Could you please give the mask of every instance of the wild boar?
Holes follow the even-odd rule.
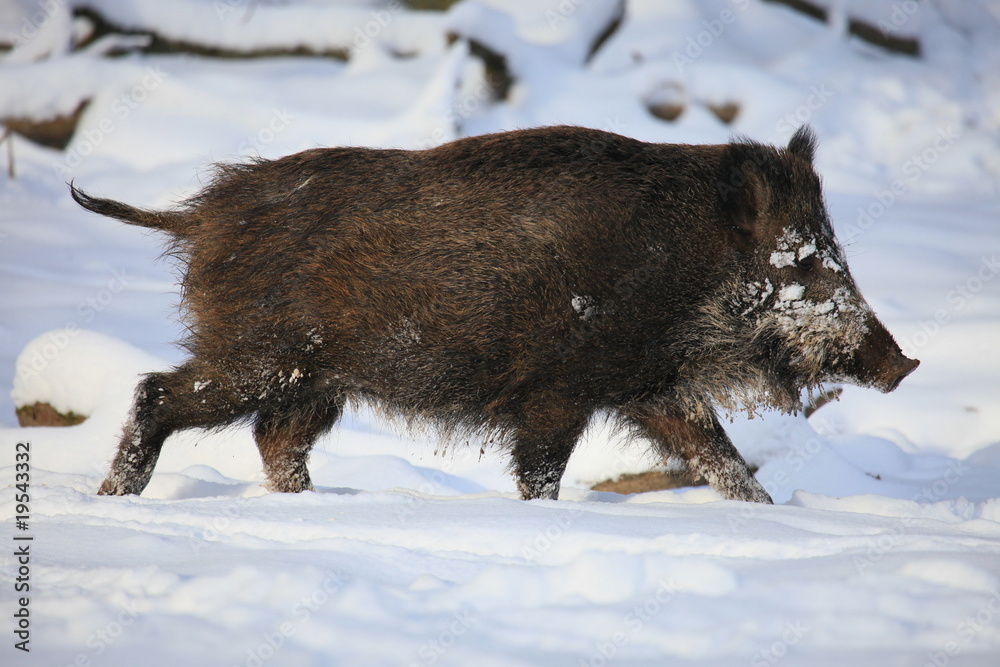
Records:
[[[479,434],[506,447],[522,498],[556,498],[567,460],[594,413],[610,413],[664,456],[679,458],[727,499],[772,502],[720,425],[717,410],[800,409],[802,392],[829,381],[849,382],[890,392],[920,363],[907,358],[858,291],[831,225],[812,163],[817,141],[809,128],[801,128],[782,149],[743,139],[720,145],[656,144],[580,127],[547,127],[471,137],[422,151],[345,148],[313,149],[279,159],[218,166],[210,185],[172,211],[148,211],[72,189],[73,198],[88,210],[168,233],[183,263],[182,296],[190,328],[188,361],[170,372],[150,373],[141,381],[102,494],[139,494],[146,487],[165,438],[177,429],[219,427],[250,420],[270,490],[286,493],[312,489],[306,459],[316,439],[335,424],[348,400],[368,401],[413,420],[431,420],[447,433]]]

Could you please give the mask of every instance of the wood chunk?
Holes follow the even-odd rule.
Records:
[[[820,408],[830,402],[838,400],[843,391],[843,387],[836,387],[831,389],[825,390],[819,394],[811,398],[808,404],[804,407],[803,412],[804,416],[808,418]]]
[[[650,471],[642,473],[623,474],[616,479],[605,480],[593,486],[591,490],[600,491],[609,491],[622,494],[638,493],[691,486],[702,486],[708,483],[703,479],[693,479],[689,471],[684,470],[680,471]]]
[[[707,108],[721,121],[727,125],[732,123],[738,115],[740,108],[738,104],[734,102],[728,102],[721,104],[706,104]]]
[[[886,29],[856,18],[848,17],[848,33],[864,41],[892,52],[898,53],[914,57],[921,57],[921,44],[916,38],[908,37],[897,37],[890,34],[892,28]],[[829,14],[826,9],[807,0],[764,0],[768,2],[784,5],[814,19],[825,23],[829,23]]]
[[[597,34],[594,40],[589,47],[587,55],[585,59],[585,63],[589,63],[611,36],[615,34],[620,27],[625,17],[625,0],[619,0],[615,13],[609,22],[601,32]]]
[[[20,427],[47,426],[71,426],[79,424],[86,420],[87,416],[74,413],[63,414],[56,410],[51,404],[43,402],[37,402],[31,405],[17,407],[16,412]]]
[[[669,121],[674,121],[682,114],[685,108],[683,104],[677,103],[660,103],[658,104],[648,104],[647,107],[651,114],[662,120]]]
[[[38,144],[60,150],[64,150],[69,143],[75,131],[81,115],[89,100],[80,103],[76,109],[70,114],[42,120],[12,117],[0,119],[0,123],[13,132]]]
[[[264,58],[282,56],[315,57],[326,57],[344,61],[348,60],[349,52],[346,48],[329,49],[318,51],[305,46],[235,49],[168,38],[148,29],[127,29],[112,22],[95,9],[88,7],[74,9],[74,16],[86,18],[95,26],[89,38],[78,46],[83,47],[108,34],[143,35],[150,37],[149,45],[136,49],[145,53],[183,53],[216,58]]]

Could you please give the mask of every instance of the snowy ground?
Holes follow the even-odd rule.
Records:
[[[90,1],[121,25],[219,46],[349,48],[351,59],[271,58],[237,62],[171,55],[102,58],[100,46],[69,53],[70,34],[80,34],[65,2],[6,2],[0,9],[0,36],[18,47],[0,58],[0,116],[50,118],[92,98],[70,147],[59,152],[13,138],[16,178],[0,175],[0,504],[6,544],[0,551],[0,663],[39,665],[774,665],[1000,665],[1000,242],[1000,16],[995,3],[955,0],[834,2],[829,26],[758,0],[629,1],[625,23],[593,60],[584,65],[585,46],[615,9],[603,0],[465,3],[446,15],[423,14],[373,2],[216,2]],[[653,141],[718,142],[737,132],[781,143],[804,121],[824,138],[819,160],[833,217],[863,291],[920,369],[890,396],[853,388],[811,417],[737,418],[728,430],[778,504],[767,507],[724,501],[704,487],[625,496],[587,491],[592,482],[649,466],[640,442],[628,446],[597,422],[572,460],[559,501],[519,502],[501,457],[474,444],[440,453],[434,439],[356,411],[319,444],[310,464],[318,491],[292,496],[265,494],[258,456],[245,429],[179,434],[169,440],[151,484],[141,498],[96,498],[137,375],[181,360],[174,275],[157,236],[87,214],[71,203],[64,182],[142,205],[165,206],[196,190],[205,163],[255,154],[272,157],[319,145],[428,146],[457,136],[550,123],[584,124]],[[504,52],[518,81],[506,103],[489,104],[482,72],[461,41],[447,47],[449,28]],[[846,36],[843,11],[922,44],[922,58],[890,54]],[[18,429],[12,408],[38,400],[92,416],[78,427]],[[16,444],[30,441],[30,529],[15,531]],[[29,596],[30,654],[14,649],[21,596]],[[29,592],[18,592],[16,547],[30,544]],[[678,100],[686,111],[673,123],[653,117],[646,105]],[[730,101],[741,107],[734,124],[726,127],[707,108]]]

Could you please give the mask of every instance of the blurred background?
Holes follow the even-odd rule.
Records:
[[[563,123],[606,129],[653,142],[723,142],[736,133],[781,143],[802,123],[812,123],[823,139],[822,167],[830,188],[867,194],[900,179],[909,193],[995,192],[1000,178],[998,127],[1000,120],[1000,6],[992,0],[484,0],[474,2],[361,0],[3,0],[0,7],[0,120],[15,136],[14,161],[34,155],[37,146],[50,147],[48,176],[99,183],[117,168],[144,172],[146,186],[126,185],[133,198],[154,199],[172,178],[175,188],[192,188],[191,173],[206,161],[257,155],[272,157],[319,145],[426,147],[462,136],[515,128]]]

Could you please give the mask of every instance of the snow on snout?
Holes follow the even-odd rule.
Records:
[[[770,317],[789,338],[813,352],[826,348],[835,349],[843,353],[851,353],[859,347],[868,329],[863,317],[868,305],[847,287],[836,288],[828,299],[817,301],[805,297],[806,287],[794,282],[779,289]]]

